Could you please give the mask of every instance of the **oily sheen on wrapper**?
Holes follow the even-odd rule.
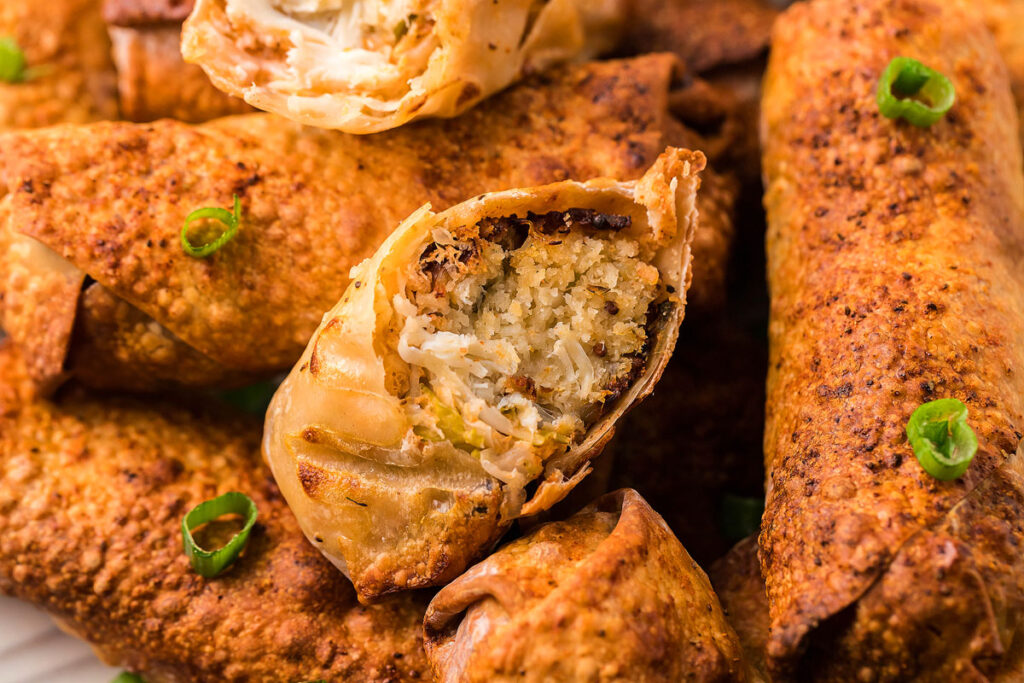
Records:
[[[762,103],[771,312],[765,446],[768,493],[758,547],[772,625],[767,644],[768,667],[781,676],[795,673],[812,680],[1019,680],[1024,569],[1020,551],[1024,513],[1018,447],[1024,426],[1024,184],[1015,110],[1005,67],[992,37],[975,14],[936,0],[820,0],[791,7],[776,24]],[[906,421],[920,404],[946,396],[964,401],[980,448],[962,479],[940,482],[922,469],[905,437]],[[912,57],[949,77],[958,101],[946,116],[926,129],[880,116],[874,93],[883,69],[897,55]]]
[[[183,30],[182,52],[187,61],[200,65],[217,87],[259,108],[305,124],[353,133],[372,133],[393,128],[422,117],[454,117],[527,74],[570,59],[592,56],[613,46],[627,6],[623,0],[580,1],[576,0],[404,0],[400,2],[359,1],[336,4],[321,0],[198,0]]]
[[[361,599],[369,600],[394,591],[447,583],[490,547],[515,518],[544,510],[559,500],[588,472],[588,462],[611,436],[617,418],[653,388],[671,353],[683,313],[685,288],[690,276],[690,244],[696,224],[695,198],[704,155],[669,148],[640,181],[620,182],[608,179],[564,183],[483,195],[437,215],[424,206],[398,227],[376,254],[353,271],[354,281],[337,305],[327,313],[299,362],[281,386],[268,410],[264,444],[265,456],[309,540],[351,578]],[[631,377],[597,419],[564,450],[530,473],[518,468],[496,476],[497,465],[485,470],[487,456],[454,445],[451,439],[422,439],[408,415],[406,377],[415,370],[395,352],[406,317],[396,302],[406,287],[408,264],[416,263],[439,230],[472,225],[489,219],[582,209],[629,218],[630,226],[618,233],[638,241],[671,293],[658,310],[640,377]],[[540,484],[528,501],[525,486],[536,479]],[[427,383],[444,398],[435,380]]]

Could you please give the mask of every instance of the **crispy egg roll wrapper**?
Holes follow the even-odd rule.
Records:
[[[106,124],[83,129],[61,128],[4,138],[0,185],[1,243],[19,234],[45,244],[4,250],[4,326],[22,348],[40,384],[53,386],[67,371],[98,387],[154,390],[167,385],[220,386],[290,368],[319,321],[348,285],[350,268],[372,253],[399,221],[427,200],[440,210],[481,192],[606,175],[627,179],[638,177],[668,144],[691,135],[667,115],[667,93],[675,61],[667,55],[564,68],[513,89],[454,121],[425,123],[384,135],[359,137],[302,128],[276,118],[258,115],[224,119],[196,127],[165,120],[148,125]],[[719,299],[732,229],[733,190],[725,178],[708,173],[700,207],[706,218],[698,235],[693,298],[698,304]],[[201,206],[229,206],[236,192],[242,201],[242,227],[234,240],[207,260],[190,258],[180,247],[180,228],[187,214]],[[79,303],[70,278],[91,279]],[[44,256],[47,248],[73,264],[68,270]],[[57,286],[65,296],[55,297],[48,289]]]
[[[990,0],[984,3],[969,3],[964,0],[965,4],[973,11],[982,12],[987,24],[994,34],[998,48],[1009,69],[1011,87],[1017,104],[1021,143],[1024,147],[1024,0]]]
[[[142,405],[135,399],[90,397],[77,388],[66,391],[54,402],[32,398],[24,369],[8,344],[0,352],[0,591],[37,604],[56,618],[64,628],[89,642],[103,661],[138,672],[150,683],[188,681],[323,680],[396,681],[428,678],[430,672],[422,650],[421,622],[426,600],[409,594],[369,607],[359,606],[349,582],[307,543],[258,455],[259,422],[209,406],[189,409],[167,401]],[[260,514],[244,552],[231,568],[217,578],[206,579],[195,573],[182,549],[181,519],[194,505],[228,491],[239,491],[253,498]]]
[[[657,514],[637,492],[626,488],[604,496],[565,521],[549,523],[508,544],[442,589],[431,602],[424,621],[426,651],[437,681],[445,683],[480,681],[748,681],[740,647],[706,576]]]
[[[122,116],[128,120],[144,122],[162,118],[170,118],[190,122],[201,122],[220,117],[248,112],[252,109],[240,99],[229,96],[213,86],[201,68],[185,63],[180,50],[182,23],[194,7],[191,0],[103,0],[103,12],[112,44],[112,57],[117,69],[119,98]]]
[[[765,664],[765,655],[769,632],[769,613],[764,581],[762,577],[758,557],[757,535],[741,540],[727,553],[710,566],[709,576],[729,623],[735,630],[747,660],[751,664],[754,680],[769,680]]]
[[[184,62],[180,52],[180,24],[141,26],[140,27],[109,25],[109,33],[112,44],[112,56],[117,68],[119,99],[122,116],[128,120],[142,122],[165,118],[189,122],[202,122],[219,117],[249,112],[253,109],[241,99],[232,97],[215,88],[201,69]]]
[[[1014,453],[1024,430],[1024,183],[1015,114],[1005,67],[981,21],[944,3],[925,0],[821,1],[793,6],[777,21],[762,105],[771,312],[765,450],[768,493],[760,540],[760,557],[771,613],[768,664],[778,672],[791,671],[796,657],[809,646],[807,676],[843,681],[865,672],[866,680],[950,680],[946,677],[993,675],[1008,663],[1020,637],[1013,614],[1021,597],[1019,555],[1006,552],[1021,540],[1020,485]],[[948,483],[934,479],[919,465],[905,437],[905,423],[918,405],[945,396],[964,401],[980,447],[964,477]],[[952,79],[958,100],[949,114],[928,129],[882,118],[874,97],[881,71],[897,55],[912,56]],[[976,505],[983,486],[989,507]],[[956,527],[968,513],[972,529]]]
[[[676,53],[690,70],[698,73],[756,58],[766,52],[769,44],[772,24],[778,14],[776,7],[766,0],[634,0],[625,36],[619,49],[625,54],[639,54],[655,51],[664,51]]]
[[[361,599],[370,600],[395,591],[447,583],[488,550],[515,518],[543,511],[563,498],[589,472],[588,463],[611,437],[616,420],[633,404],[652,391],[671,354],[682,318],[696,215],[695,196],[704,159],[701,154],[669,148],[639,181],[591,180],[486,194],[435,215],[426,205],[403,222],[373,256],[353,271],[354,282],[323,321],[268,409],[264,454],[309,540],[353,580]],[[532,330],[531,318],[554,309],[558,341]],[[447,301],[449,289],[462,305],[473,300],[472,313],[433,307],[433,300]],[[514,271],[526,298],[494,293]],[[614,268],[616,303],[598,283]],[[478,293],[467,284],[479,271],[489,284]],[[642,346],[629,316],[643,317]],[[600,257],[627,249],[633,249],[631,258]],[[564,357],[570,368],[561,373],[554,359]],[[571,258],[572,278],[565,272],[564,258]],[[502,312],[518,310],[508,322],[501,318]],[[535,480],[540,485],[528,494],[524,488]],[[429,291],[419,288],[429,272]],[[567,386],[568,399],[554,393]],[[504,275],[489,271],[491,260]],[[564,313],[556,301],[570,302]],[[457,321],[471,315],[467,328]]]
[[[15,83],[0,82],[0,130],[41,127],[63,122],[78,123],[117,118],[118,112],[115,71],[110,56],[110,44],[100,12],[100,0],[57,0],[42,3],[29,0],[5,0],[0,7],[0,36],[13,38],[24,54],[28,68],[32,70],[24,81]]]
[[[321,0],[198,0],[183,30],[182,52],[186,60],[202,67],[217,87],[257,107],[304,124],[356,133],[371,133],[391,129],[421,117],[454,117],[528,74],[569,59],[591,57],[613,46],[626,11],[626,0],[407,0],[390,3],[359,1],[338,5]]]

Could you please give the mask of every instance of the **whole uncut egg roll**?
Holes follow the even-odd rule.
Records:
[[[5,0],[0,6],[0,49],[3,53],[3,73],[0,77],[0,130],[41,127],[59,123],[79,123],[117,118],[118,112],[115,73],[110,54],[110,44],[100,12],[100,0],[55,0],[41,3],[30,0]]]
[[[671,354],[683,315],[696,217],[695,199],[703,155],[669,148],[639,181],[591,180],[486,194],[435,215],[426,205],[403,222],[373,256],[353,271],[354,282],[316,330],[303,356],[276,394],[267,415],[264,451],[285,496],[310,540],[351,578],[361,599],[370,600],[395,591],[447,583],[488,550],[514,519],[543,511],[558,501],[589,472],[588,463],[611,437],[617,418],[653,388]]]
[[[985,18],[987,24],[995,37],[998,48],[1009,69],[1011,87],[1017,104],[1020,129],[1020,141],[1024,147],[1024,0],[992,0],[982,3],[972,3],[962,0],[971,11],[980,12]]]
[[[821,680],[979,680],[1004,675],[1018,667],[1019,612],[1024,592],[1020,546],[1024,519],[1019,442],[1024,431],[1024,183],[1016,117],[1005,66],[981,19],[950,4],[931,0],[818,0],[793,6],[776,23],[762,106],[771,318],[765,459],[769,491],[758,545],[770,612],[767,664],[778,674]],[[941,397],[962,400],[979,446],[972,463],[961,478],[942,482],[923,468],[906,438],[907,421],[918,406]],[[884,68],[896,56],[910,57],[949,77],[957,100],[945,116],[926,128],[881,116],[875,93]]]
[[[625,489],[604,496],[565,521],[549,523],[508,544],[442,589],[429,604],[424,623],[426,651],[437,681],[445,683],[480,681],[748,681],[740,646],[705,575],[658,515],[636,491]]]
[[[32,602],[56,618],[63,628],[90,643],[103,661],[139,673],[148,683],[278,681],[383,681],[427,680],[430,671],[422,649],[422,619],[427,599],[407,593],[370,607],[360,605],[349,582],[307,543],[258,454],[260,422],[195,400],[189,409],[174,401],[139,402],[136,398],[91,396],[71,386],[52,402],[32,397],[25,368],[8,343],[0,347],[0,587],[0,592]],[[255,502],[259,514],[243,553],[226,572],[206,579],[192,568],[182,546],[182,519],[196,504],[230,491],[242,492]]]
[[[559,69],[514,88],[455,120],[426,122],[377,136],[356,136],[304,128],[273,116],[255,115],[222,119],[198,126],[163,120],[147,125],[119,123],[12,134],[0,141],[5,162],[0,168],[0,244],[1,323],[21,349],[39,384],[53,386],[69,376],[102,388],[157,389],[169,386],[222,386],[286,370],[295,363],[323,315],[345,291],[351,267],[372,254],[398,222],[426,201],[441,210],[478,193],[609,174],[628,181],[641,175],[667,146],[692,137],[667,114],[667,99],[675,60],[662,55]],[[710,302],[721,287],[732,230],[730,213],[734,195],[721,176],[708,175],[701,208],[708,220],[697,239],[694,299]],[[201,207],[230,206],[238,195],[242,215],[237,236],[207,259],[193,258],[181,246],[181,230],[187,215]]]
[[[426,0],[331,2],[325,0],[198,0],[184,27],[182,48],[186,60],[202,66],[216,86],[260,109],[309,125],[355,133],[372,133],[393,128],[422,117],[454,117],[531,72],[541,70],[559,61],[590,56],[615,44],[613,34],[620,25],[627,5],[623,0],[580,1],[573,0]]]

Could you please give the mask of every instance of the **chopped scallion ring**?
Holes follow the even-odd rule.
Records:
[[[934,124],[948,112],[955,102],[955,88],[946,76],[924,65],[919,61],[905,57],[895,57],[887,66],[878,83],[876,99],[880,112],[889,119],[902,118],[914,125],[921,127],[927,127]]]
[[[195,210],[186,217],[181,233],[181,243],[186,253],[197,258],[204,258],[217,251],[233,238],[239,229],[241,213],[240,200],[238,196],[234,194],[233,207],[233,212],[217,207],[207,207]],[[211,242],[197,246],[191,243],[188,236],[190,224],[198,220],[212,220],[220,222],[226,226],[226,230]]]
[[[127,672],[123,672],[113,679],[112,683],[145,683],[144,679],[135,674]]]
[[[215,577],[221,573],[236,560],[248,541],[251,530],[258,516],[256,505],[252,499],[240,492],[229,492],[211,500],[201,503],[191,510],[182,520],[182,530],[184,549],[194,568],[199,574],[207,578]],[[245,525],[220,549],[209,551],[199,547],[193,538],[192,531],[202,525],[228,514],[238,514],[245,518]]]
[[[25,56],[13,37],[0,37],[0,82],[17,83],[25,80],[27,64]]]
[[[925,403],[915,410],[906,425],[908,439],[920,464],[932,476],[944,482],[961,477],[969,466],[978,448],[977,437],[967,422],[968,409],[960,400],[947,398]]]

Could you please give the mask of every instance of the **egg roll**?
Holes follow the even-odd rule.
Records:
[[[590,57],[614,44],[614,36],[626,11],[626,0],[504,0],[405,0],[391,3],[373,2],[332,3],[322,0],[198,0],[183,29],[182,51],[186,60],[202,67],[217,87],[257,107],[307,125],[363,134],[391,129],[423,117],[454,117],[528,74],[569,59]]]
[[[741,541],[710,566],[709,577],[729,623],[735,630],[745,656],[755,674],[755,678],[770,680],[765,668],[765,656],[769,632],[769,613],[764,581],[761,575],[758,557],[757,539],[756,534]]]
[[[616,420],[633,404],[651,392],[671,354],[683,314],[696,216],[695,197],[704,156],[670,147],[638,182],[600,179],[485,194],[436,215],[425,205],[403,222],[372,257],[353,270],[354,281],[315,332],[301,359],[279,388],[268,410],[264,451],[282,491],[311,541],[352,580],[361,599],[369,600],[397,591],[447,583],[490,548],[516,518],[541,512],[560,500],[589,472],[588,463],[611,437]]]
[[[100,12],[100,0],[55,0],[41,3],[30,0],[5,0],[0,6],[0,38],[11,39],[23,55],[26,69],[14,82],[0,81],[0,130],[41,127],[63,122],[77,123],[118,118],[115,71],[110,56],[110,44]]]
[[[549,523],[508,544],[445,587],[431,600],[424,622],[426,651],[437,681],[444,683],[480,681],[748,681],[740,647],[706,576],[656,513],[636,491],[625,489],[604,496],[565,521]]]
[[[676,53],[691,72],[697,73],[754,59],[766,53],[769,43],[772,24],[778,14],[776,7],[768,0],[633,0],[627,30],[618,51],[627,54],[663,51]]]
[[[199,67],[185,63],[181,55],[181,25],[193,7],[191,0],[171,2],[164,0],[104,0],[103,13],[112,45],[112,57],[117,70],[118,92],[122,118],[142,122],[165,118],[198,123],[219,117],[249,112],[251,108],[241,99],[232,97],[218,90]]]
[[[196,126],[166,120],[144,125],[116,123],[11,135],[0,140],[5,161],[0,173],[0,287],[4,327],[21,348],[41,386],[54,386],[70,375],[99,388],[160,389],[169,386],[226,386],[291,368],[319,322],[349,284],[349,269],[371,254],[402,219],[426,201],[441,210],[481,192],[608,175],[624,179],[638,178],[664,148],[689,134],[667,114],[668,89],[676,62],[668,55],[560,68],[512,89],[455,120],[426,122],[378,136],[355,136],[304,128],[270,115],[231,117]],[[701,229],[693,298],[715,299],[731,235],[731,192],[722,177],[709,175],[701,209],[708,219]],[[180,232],[186,215],[203,206],[229,206],[237,193],[243,211],[238,236],[206,260],[190,257],[181,249]]]
[[[1024,180],[1016,117],[1005,65],[981,19],[952,4],[926,0],[817,0],[792,6],[776,23],[762,106],[771,313],[765,449],[768,496],[758,545],[772,623],[767,649],[769,668],[818,680],[974,680],[997,677],[1018,666],[1021,635],[1016,618],[1024,591],[1019,547],[1024,516],[1018,447],[1024,429]],[[939,482],[920,465],[904,434],[908,418],[920,404],[948,396],[964,402],[980,448],[962,478]],[[951,79],[957,102],[943,118],[926,128],[881,116],[876,100],[877,81],[892,57],[910,56]]]
[[[0,592],[33,602],[54,616],[63,628],[89,642],[103,661],[139,673],[149,682],[358,680],[377,681],[427,679],[430,673],[422,648],[422,621],[427,599],[405,594],[369,607],[358,605],[350,583],[305,541],[258,453],[260,422],[194,400],[190,409],[172,401],[141,402],[117,396],[96,398],[70,387],[52,402],[33,397],[24,367],[7,343],[0,350],[0,580]],[[228,491],[240,491],[256,501],[259,516],[243,554],[223,575],[205,579],[193,570],[182,548],[181,519],[194,505]]]
[[[1011,87],[1017,104],[1021,145],[1024,146],[1024,0],[989,0],[983,3],[967,3],[969,7],[982,13],[994,35],[1000,52],[1009,69]]]

